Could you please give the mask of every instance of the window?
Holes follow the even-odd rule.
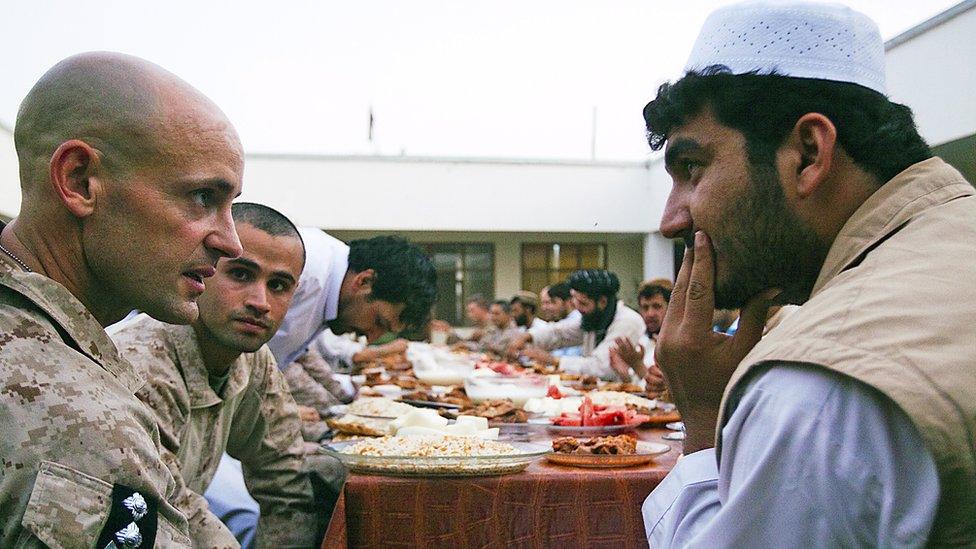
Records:
[[[522,243],[522,289],[538,293],[543,287],[560,281],[564,281],[575,271],[581,269],[605,269],[607,264],[606,245],[601,243],[577,244],[543,243]]]
[[[456,326],[466,324],[464,313],[465,303],[472,295],[479,294],[490,300],[494,294],[494,245],[489,243],[427,243],[418,245],[427,253],[437,269],[437,299],[435,307],[435,317]]]

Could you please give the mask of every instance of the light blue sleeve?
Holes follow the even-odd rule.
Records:
[[[913,424],[890,400],[858,381],[819,367],[782,363],[756,376],[741,393],[742,397],[723,430],[721,465],[716,472],[713,449],[686,456],[644,503],[643,512],[650,547],[922,547],[932,526],[939,501],[939,481],[934,461]]]

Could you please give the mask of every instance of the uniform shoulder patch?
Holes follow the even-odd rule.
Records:
[[[157,503],[151,499],[147,499],[141,494],[130,487],[118,484],[113,484],[110,513],[97,542],[96,549],[122,549],[153,548],[157,529],[158,511]]]

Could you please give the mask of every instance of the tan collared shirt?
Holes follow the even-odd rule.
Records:
[[[147,384],[137,395],[156,412],[163,444],[176,455],[188,491],[181,502],[186,508],[195,547],[219,545],[212,537],[223,537],[223,532],[206,523],[206,502],[201,495],[210,483],[224,452],[241,461],[248,490],[261,507],[257,544],[262,547],[305,547],[314,546],[318,515],[313,502],[311,484],[303,464],[303,448],[297,407],[266,345],[254,353],[243,353],[230,367],[227,381],[220,396],[211,388],[206,367],[201,356],[195,333],[191,327],[165,324],[143,315],[128,324],[113,336],[121,352],[147,380]]]
[[[0,253],[0,547],[94,546],[112,508],[113,484],[125,485],[158,505],[156,547],[189,546],[187,520],[175,505],[178,488],[173,476],[161,458],[159,437],[153,415],[134,395],[142,383],[127,361],[121,358],[99,322],[65,287],[44,275],[26,272],[4,254]]]

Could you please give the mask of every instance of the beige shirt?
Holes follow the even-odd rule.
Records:
[[[0,547],[94,547],[113,507],[121,509],[122,502],[113,500],[113,483],[134,489],[158,509],[155,542],[156,547],[189,546],[187,519],[176,507],[178,486],[162,457],[159,436],[152,413],[134,395],[142,382],[91,314],[64,286],[40,274],[26,272],[0,251]],[[145,524],[144,517],[135,526]]]
[[[212,524],[205,511],[207,503],[201,496],[210,483],[224,452],[241,461],[246,485],[261,509],[257,544],[262,547],[307,547],[314,546],[318,515],[313,502],[311,483],[303,465],[303,442],[297,408],[267,346],[254,353],[243,353],[230,367],[228,379],[220,396],[211,388],[193,329],[188,326],[169,325],[142,315],[113,335],[121,352],[148,382],[137,395],[156,412],[163,443],[175,455],[187,489],[180,501],[190,521],[190,531],[196,547],[228,545],[226,528]]]
[[[641,336],[645,331],[645,325],[640,314],[626,306],[623,301],[618,301],[616,312],[603,340],[597,345],[595,332],[583,331],[582,326],[582,317],[573,322],[556,322],[528,330],[535,344],[547,350],[582,345],[582,356],[565,356],[560,358],[560,369],[572,373],[595,376],[608,380],[617,380],[618,376],[610,365],[609,350],[616,345],[615,340],[619,337],[625,337],[635,345],[639,344]]]
[[[976,297],[971,286],[976,276],[976,193],[957,171],[935,157],[912,166],[878,189],[848,220],[832,244],[809,301],[779,322],[741,362],[726,389],[718,432],[721,445],[721,427],[735,406],[729,400],[754,366],[788,362],[823,366],[873,387],[903,410],[913,422],[935,460],[940,479],[941,500],[929,542],[935,545],[970,545],[976,543],[976,339]]]

